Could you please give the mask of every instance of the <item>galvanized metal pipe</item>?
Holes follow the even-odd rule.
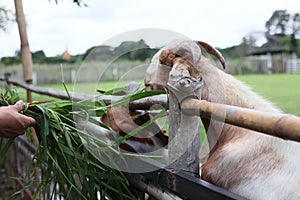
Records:
[[[148,194],[156,199],[165,200],[182,200],[182,198],[173,193],[168,190],[164,188],[162,188],[158,185],[156,185],[151,182],[149,182],[146,178],[139,174],[127,173],[126,172],[126,176],[130,183],[135,187],[141,191],[142,191]]]

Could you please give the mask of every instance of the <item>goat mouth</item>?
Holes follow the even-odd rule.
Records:
[[[145,91],[161,90],[165,90],[166,88],[166,86],[159,84],[145,84]]]

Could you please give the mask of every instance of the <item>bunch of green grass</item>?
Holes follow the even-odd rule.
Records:
[[[66,199],[97,199],[100,195],[102,199],[135,199],[129,188],[129,184],[123,173],[117,169],[113,169],[102,163],[90,152],[84,144],[82,138],[88,138],[90,143],[105,155],[107,151],[108,160],[112,153],[120,156],[121,153],[116,145],[136,133],[136,130],[128,136],[118,139],[115,144],[108,144],[89,134],[84,131],[77,129],[74,117],[80,117],[104,127],[106,127],[89,116],[92,113],[100,116],[110,107],[124,104],[134,100],[157,94],[157,92],[144,93],[140,90],[133,94],[129,95],[111,105],[107,106],[101,101],[96,103],[87,101],[77,102],[59,100],[41,104],[26,104],[23,113],[34,118],[36,121],[35,129],[38,140],[37,150],[33,160],[32,173],[28,173],[27,182],[27,187],[34,182],[33,178],[34,167],[42,170],[43,174],[40,178],[38,187],[33,196],[35,200],[42,194],[46,200],[46,195],[49,190],[49,186],[52,185],[52,192],[50,196],[51,199],[58,195],[62,196]],[[19,98],[13,90],[7,89],[1,93],[0,104],[2,106],[14,104]],[[1,151],[0,157],[3,161],[6,152],[13,141],[12,138]],[[144,127],[151,123],[147,122],[142,126]]]

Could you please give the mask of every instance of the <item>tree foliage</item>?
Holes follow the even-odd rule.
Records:
[[[19,56],[9,56],[7,57],[2,57],[1,59],[1,63],[2,63],[7,66],[10,65],[20,64],[21,62],[21,57]]]
[[[0,6],[0,30],[5,31],[6,31],[6,27],[8,22],[13,20],[13,16],[12,11]]]
[[[78,5],[79,6],[83,6],[81,5],[86,6],[88,5],[84,3],[83,0],[72,0],[73,2],[74,3]],[[58,1],[60,0],[55,0],[56,3],[60,2]]]
[[[144,61],[151,58],[153,54],[158,50],[156,49],[151,49],[142,38],[138,41],[126,41],[122,42],[119,46],[115,47],[104,45],[96,46],[89,49],[83,54],[84,59],[93,60],[113,60],[117,59],[132,60],[137,60]]]
[[[107,45],[98,45],[100,46],[95,46],[90,48],[83,54],[83,58],[85,59],[94,60],[101,60],[105,61],[111,59],[113,55],[112,50],[114,49],[111,46]]]
[[[266,22],[265,26],[267,30],[267,33],[271,35],[279,34],[284,35],[290,35],[294,34],[295,35],[299,34],[300,28],[300,13],[293,13],[295,14],[290,13],[286,10],[275,10],[269,20]]]
[[[115,48],[113,54],[118,57],[131,60],[139,60],[143,61],[147,59],[150,55],[149,51],[150,47],[147,45],[143,39],[140,40],[136,42],[132,41],[126,41],[122,42],[119,46]]]
[[[292,14],[290,13],[286,10],[275,10],[269,20],[266,22],[265,26],[267,30],[266,35],[268,42],[278,43],[279,45],[284,46],[282,45],[289,46],[292,51],[297,53],[298,51],[297,37],[299,37],[300,35],[300,13],[296,13]],[[288,35],[288,40],[287,38]]]
[[[268,21],[267,21],[265,25],[269,34],[281,34],[285,35],[286,33],[287,25],[289,21],[290,17],[290,14],[285,10],[275,10],[272,15]]]
[[[296,34],[298,33],[299,35],[300,29],[300,11],[299,13],[295,13],[292,18],[292,33]]]
[[[159,49],[153,49],[148,46],[145,41],[141,39],[142,40],[136,41],[126,41],[122,42],[118,47],[114,47],[107,45],[101,45],[92,47],[88,49],[85,53],[73,56],[69,60],[63,59],[62,55],[59,55],[51,57],[47,57],[43,51],[39,50],[32,53],[32,57],[33,63],[38,64],[52,64],[71,63],[80,62],[85,59],[91,60],[106,61],[119,59],[124,60],[135,60],[144,61],[151,58],[157,51]],[[21,63],[20,51],[16,51],[15,56],[7,57],[2,57],[0,62],[7,66]]]

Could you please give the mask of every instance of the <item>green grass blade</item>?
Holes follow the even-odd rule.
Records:
[[[71,100],[71,96],[68,90],[64,80],[64,76],[62,64],[60,66],[62,79],[62,83],[65,90],[70,100]]]
[[[161,94],[165,94],[166,92],[163,90],[159,90],[161,91],[154,91],[142,92],[138,92],[134,94],[125,96],[125,97],[120,100],[113,103],[108,107],[116,107],[122,105],[127,104],[136,100],[152,96]]]

